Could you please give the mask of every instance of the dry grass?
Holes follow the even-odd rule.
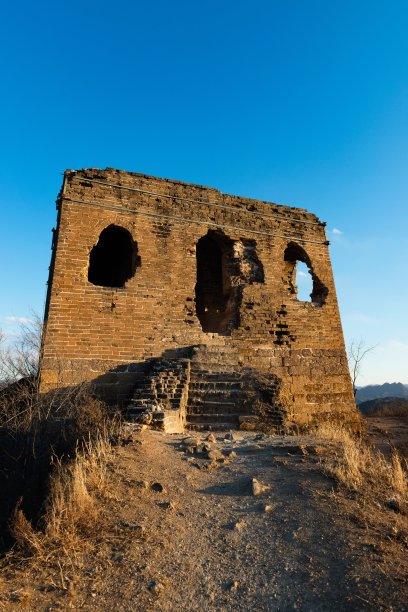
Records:
[[[373,450],[364,440],[356,437],[342,426],[327,423],[320,426],[317,431],[318,436],[337,443],[337,451],[329,457],[324,466],[324,471],[335,479],[342,485],[352,490],[384,500],[394,500],[400,509],[405,508],[408,502],[408,494],[407,473],[408,465],[406,460],[399,457],[397,453],[392,454],[391,460],[387,460],[382,453]]]
[[[36,562],[47,560],[62,553],[75,552],[80,549],[85,537],[94,535],[102,526],[103,520],[101,511],[103,498],[109,487],[109,476],[106,466],[112,454],[112,448],[106,435],[98,434],[94,440],[90,438],[76,453],[75,459],[66,465],[57,459],[50,483],[50,492],[40,530],[36,530],[26,518],[18,505],[11,520],[11,530],[19,551],[24,553],[26,557],[35,558]]]

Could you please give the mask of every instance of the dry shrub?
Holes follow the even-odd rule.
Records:
[[[85,438],[91,433],[99,431],[104,427],[108,420],[108,412],[105,404],[100,400],[88,394],[86,390],[80,394],[75,398],[71,408],[72,416],[76,431],[75,434],[78,439]]]
[[[49,394],[39,394],[36,386],[28,381],[21,381],[0,394],[0,483],[0,548],[10,545],[7,522],[18,500],[22,497],[21,508],[29,520],[38,518],[42,502],[47,493],[47,487],[51,469],[50,456],[70,458],[75,456],[76,449],[91,437],[96,439],[99,432],[106,429],[105,435],[118,438],[118,419],[110,418],[105,404],[91,394],[93,390],[90,385],[83,384],[71,389],[58,390]]]
[[[317,429],[315,431],[316,435],[325,439],[344,444],[351,444],[355,439],[351,431],[342,424],[327,421],[318,425]]]
[[[55,468],[50,481],[50,492],[42,522],[42,530],[36,531],[25,517],[18,504],[11,520],[11,530],[19,549],[25,552],[28,556],[40,558],[46,554],[48,558],[61,549],[66,551],[72,548],[77,549],[80,545],[83,537],[93,535],[103,522],[101,511],[102,499],[108,488],[109,480],[106,465],[112,453],[111,445],[105,436],[100,434],[94,439],[89,438],[77,451],[75,458],[67,465],[56,459]]]
[[[79,535],[93,533],[99,526],[99,520],[100,499],[106,491],[108,484],[108,475],[106,464],[112,452],[109,441],[100,433],[93,441],[90,437],[81,450],[77,450],[75,459],[70,463],[64,466],[59,460],[51,480],[49,505],[44,518],[46,536],[52,541],[62,541],[66,542],[67,536],[73,538]]]
[[[36,555],[42,555],[44,551],[43,550],[42,539],[40,534],[34,530],[30,521],[28,521],[20,507],[21,501],[23,500],[20,500],[16,507],[10,520],[10,530],[14,538],[19,549],[30,557]]]
[[[402,507],[408,503],[407,462],[394,453],[389,462],[380,451],[375,451],[362,440],[354,436],[350,432],[338,425],[325,423],[320,425],[317,431],[318,436],[338,443],[338,451],[324,466],[324,471],[335,478],[339,483],[355,491],[361,492],[367,495],[372,494],[381,499],[394,499]]]

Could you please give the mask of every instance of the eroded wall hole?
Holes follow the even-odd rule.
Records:
[[[98,242],[91,251],[89,259],[88,278],[89,282],[99,286],[119,288],[123,286],[135,273],[136,267],[140,266],[140,257],[138,256],[137,243],[133,241],[130,233],[125,229],[119,226],[111,225],[106,228],[101,232]]]
[[[311,296],[313,292],[313,281],[312,276],[306,264],[302,261],[298,261],[296,265],[295,274],[295,280],[297,288],[297,299],[300,301],[311,301]]]
[[[284,254],[284,274],[283,281],[291,293],[300,301],[309,301],[318,306],[324,305],[328,294],[328,289],[318,277],[314,271],[309,257],[304,249],[295,243],[289,243]]]

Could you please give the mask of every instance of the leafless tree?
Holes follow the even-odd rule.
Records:
[[[354,397],[356,396],[357,390],[357,380],[360,374],[361,369],[361,365],[363,360],[369,352],[373,351],[376,347],[376,345],[372,346],[367,346],[363,339],[357,340],[352,340],[348,346],[347,355],[349,366],[353,389]]]
[[[83,404],[87,402],[91,404],[93,400],[88,398],[93,389],[91,384],[84,379],[80,379],[73,363],[58,359],[55,365],[57,374],[57,381],[54,389],[46,393],[40,393],[38,386],[38,373],[42,334],[42,318],[32,312],[31,320],[20,324],[19,333],[12,342],[7,342],[7,335],[0,330],[0,426],[9,430],[33,431],[40,422],[44,422],[53,415],[58,415],[67,418],[81,412]],[[73,384],[69,384],[67,376],[71,367]]]
[[[5,342],[5,335],[0,329],[0,381],[7,384],[23,378],[33,377],[37,374],[41,344],[42,326],[42,318],[33,312],[31,321],[20,324],[19,334],[15,342],[10,344]]]

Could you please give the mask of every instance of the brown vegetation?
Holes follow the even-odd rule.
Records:
[[[374,497],[379,501],[388,502],[392,501],[399,510],[407,512],[408,490],[407,475],[408,465],[407,460],[399,456],[395,451],[389,461],[383,454],[372,447],[367,440],[358,438],[345,429],[326,422],[318,428],[318,435],[338,443],[336,452],[327,459],[324,465],[324,472],[332,476],[343,486],[357,492],[366,497]]]
[[[73,460],[65,464],[60,460],[56,460],[54,470],[50,476],[49,496],[46,501],[44,514],[39,522],[38,529],[35,529],[27,519],[18,504],[15,509],[10,524],[11,532],[14,537],[18,550],[30,558],[35,558],[36,563],[53,560],[62,556],[74,553],[82,546],[84,536],[94,536],[101,527],[100,501],[106,493],[109,481],[107,465],[111,455],[111,445],[106,437],[99,433],[93,441],[90,437],[77,452]]]

